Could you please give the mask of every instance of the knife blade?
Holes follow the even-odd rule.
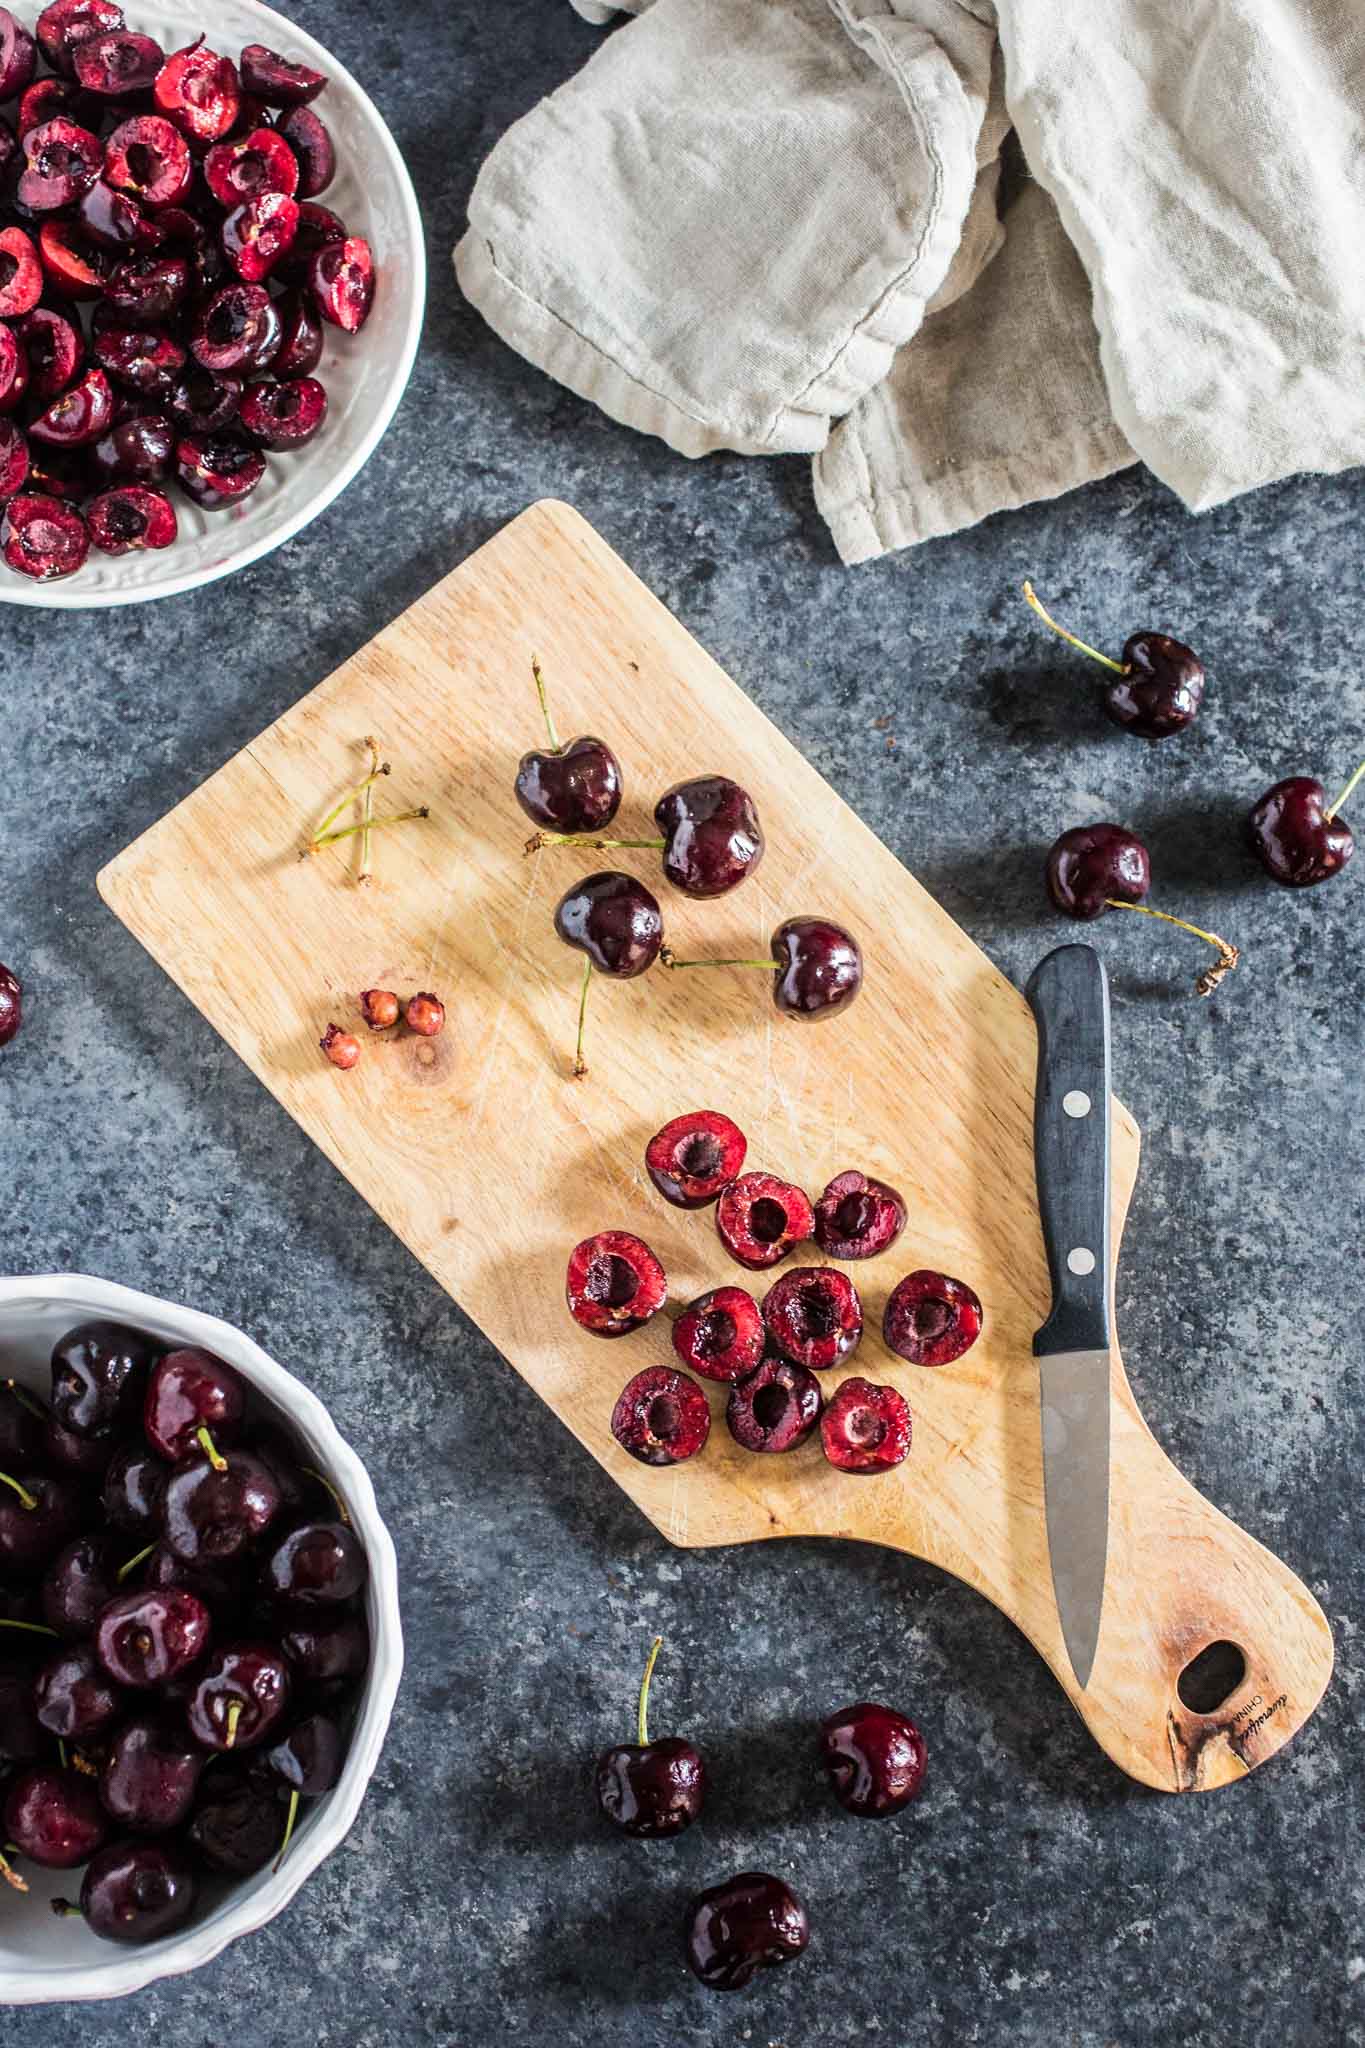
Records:
[[[1102,962],[1092,947],[1075,944],[1056,949],[1039,963],[1025,989],[1038,1029],[1038,1066],[1035,1105],[1035,1162],[1039,1208],[1052,1285],[1052,1308],[1032,1342],[1039,1370],[1045,1510],[1052,1578],[1063,1639],[1081,1690],[1088,1685],[1098,1647],[1108,1546],[1110,1435],[1110,1044],[1108,986]]]

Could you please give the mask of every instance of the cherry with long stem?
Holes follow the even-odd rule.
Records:
[[[648,1747],[647,1703],[651,1679],[663,1641],[662,1636],[656,1636],[653,1640],[643,1675],[638,1701],[637,1716],[637,1736],[639,1747]]]
[[[1117,898],[1105,898],[1105,908],[1110,909],[1130,910],[1169,924],[1203,940],[1215,949],[1218,957],[1214,964],[1202,971],[1196,978],[1194,985],[1196,993],[1202,996],[1210,996],[1226,976],[1237,967],[1240,959],[1240,950],[1220,936],[1185,920],[1143,904]]]
[[[363,797],[380,777],[391,774],[391,764],[386,761],[374,766],[370,774],[357,786],[347,792],[317,826],[305,850],[310,852],[327,842],[325,835],[348,806]]]
[[[1119,676],[1129,676],[1132,671],[1131,665],[1118,662],[1088,644],[1059,624],[1044,607],[1036,594],[1030,581],[1025,581],[1022,587],[1025,600],[1049,628],[1066,642]]]
[[[724,958],[680,959],[666,945],[659,951],[660,964],[669,969],[708,967],[730,967],[763,969],[775,971],[783,967],[785,963],[772,957],[760,959],[752,958]]]
[[[563,752],[563,747],[556,730],[538,657],[533,655],[531,662],[532,672],[546,729],[550,751],[557,756]]]

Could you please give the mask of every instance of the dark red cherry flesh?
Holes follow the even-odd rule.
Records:
[[[752,1172],[741,1175],[723,1190],[716,1209],[717,1232],[728,1253],[749,1270],[762,1270],[780,1263],[801,1242],[812,1237],[815,1218],[809,1201],[802,1190],[767,1173]]]
[[[117,253],[146,253],[160,246],[165,239],[165,230],[149,215],[144,212],[133,197],[99,178],[89,189],[80,202],[78,216],[83,234],[101,246]]]
[[[259,450],[231,431],[208,436],[186,435],[177,442],[175,451],[176,475],[182,490],[204,510],[223,510],[239,502],[257,488],[265,471],[265,459]]]
[[[827,1460],[841,1471],[870,1475],[897,1466],[908,1456],[912,1438],[912,1418],[908,1403],[896,1389],[854,1376],[843,1381],[821,1416],[822,1446]]]
[[[126,1705],[124,1695],[109,1677],[87,1645],[75,1644],[63,1647],[42,1666],[34,1682],[34,1706],[40,1725],[57,1737],[81,1745],[93,1741],[117,1719]]]
[[[164,1510],[165,1542],[186,1564],[216,1566],[239,1558],[267,1530],[279,1506],[279,1487],[266,1465],[249,1453],[234,1449],[221,1472],[201,1456],[175,1467],[168,1482]]]
[[[0,319],[20,321],[36,308],[43,288],[43,273],[37,250],[29,236],[19,226],[0,227]]]
[[[680,1208],[693,1209],[710,1205],[741,1172],[747,1149],[745,1135],[731,1119],[713,1110],[698,1110],[673,1118],[649,1140],[644,1159],[651,1182],[664,1199]]]
[[[636,1374],[621,1392],[613,1409],[610,1426],[617,1443],[639,1462],[657,1466],[672,1465],[695,1456],[704,1447],[710,1428],[710,1409],[703,1392],[689,1377],[668,1367],[653,1367]]]
[[[39,232],[39,256],[44,276],[54,291],[67,300],[86,301],[99,299],[115,262],[111,253],[81,239],[73,222],[62,217],[43,220]]]
[[[128,1721],[113,1738],[100,1779],[100,1796],[107,1813],[121,1826],[137,1832],[158,1832],[179,1826],[189,1812],[206,1759],[180,1724],[165,1716],[148,1715]]]
[[[55,212],[75,205],[98,177],[105,157],[102,143],[90,130],[60,114],[28,130],[21,139],[25,165],[18,178],[16,192],[20,205],[32,214]]]
[[[212,1444],[222,1449],[235,1441],[245,1410],[246,1390],[239,1374],[228,1364],[199,1347],[183,1347],[166,1353],[153,1369],[148,1382],[143,1411],[143,1426],[148,1443],[160,1458],[173,1464],[208,1452],[200,1432],[208,1431]]]
[[[244,283],[259,283],[272,273],[295,239],[299,220],[298,202],[280,191],[265,190],[236,207],[225,219],[221,232],[222,246],[232,268]]]
[[[324,386],[311,376],[291,379],[256,382],[248,386],[242,399],[239,416],[241,428],[264,448],[284,453],[303,446],[319,432],[327,418],[328,402]]]
[[[888,1299],[884,1313],[883,1334],[888,1348],[911,1363],[935,1368],[954,1361],[974,1344],[982,1329],[983,1313],[980,1299],[966,1283],[931,1269],[920,1269],[902,1278]]]
[[[845,1810],[861,1818],[884,1818],[903,1810],[920,1792],[925,1772],[926,1752],[923,1737],[914,1722],[893,1708],[866,1700],[846,1707],[828,1716],[819,1727],[819,1753],[836,1797]]]
[[[180,1587],[152,1588],[142,1588],[118,1595],[103,1610],[95,1627],[95,1650],[102,1666],[117,1683],[135,1689],[165,1686],[197,1662],[207,1649],[211,1631],[209,1609],[192,1593]]]
[[[565,893],[555,911],[555,930],[563,942],[585,954],[594,970],[615,978],[632,978],[646,971],[657,957],[662,940],[662,919],[657,900],[641,883],[624,873],[607,871],[589,875]]]
[[[124,99],[131,101],[151,89],[164,61],[164,53],[152,37],[123,30],[113,30],[81,40],[72,52],[76,81],[82,90],[111,100]]]
[[[1322,783],[1310,777],[1296,775],[1274,784],[1253,806],[1247,819],[1250,845],[1268,874],[1283,886],[1293,888],[1313,887],[1340,872],[1354,855],[1354,838],[1350,825],[1334,811],[1330,817],[1325,806],[1326,791]]]
[[[241,78],[245,91],[269,107],[292,107],[312,102],[324,89],[328,80],[324,74],[308,66],[290,61],[261,44],[253,43],[244,47],[241,53]]]
[[[13,421],[0,419],[0,504],[5,503],[21,493],[30,473],[31,462],[30,451],[24,436]]]
[[[31,441],[61,448],[84,447],[101,438],[111,427],[114,417],[114,398],[104,369],[94,367],[87,370],[78,383],[57,397],[28,428]]]
[[[280,345],[271,366],[274,374],[284,380],[310,377],[320,362],[323,350],[323,333],[321,323],[309,295],[304,291],[295,289],[288,292],[276,303],[282,326]]]
[[[86,516],[92,544],[111,556],[122,556],[135,551],[163,549],[173,544],[178,535],[178,521],[170,501],[160,492],[138,485],[124,485],[106,492],[90,501]]]
[[[169,414],[173,424],[189,435],[211,435],[230,425],[238,415],[244,384],[240,377],[217,374],[193,362],[173,388],[168,403]]]
[[[743,1989],[761,1969],[773,1968],[800,1956],[810,1941],[809,1919],[802,1901],[784,1881],[767,1873],[748,1871],[701,1892],[690,1903],[686,1928],[686,1955],[691,1970],[707,1988],[726,1991]]]
[[[130,1946],[161,1940],[185,1924],[194,1910],[198,1884],[185,1853],[174,1843],[128,1839],[111,1844],[94,1857],[84,1875],[80,1896],[80,1910],[92,1932],[104,1939]]]
[[[243,1750],[263,1742],[290,1701],[290,1676],[282,1655],[271,1645],[259,1641],[230,1645],[213,1654],[188,1701],[187,1718],[191,1734],[205,1748],[218,1751]]]
[[[848,1276],[833,1268],[802,1267],[780,1277],[762,1300],[762,1316],[771,1344],[784,1358],[811,1371],[826,1370],[848,1358],[862,1339],[863,1317],[858,1291]]]
[[[261,1573],[262,1588],[275,1600],[287,1604],[288,1610],[324,1611],[338,1607],[353,1598],[366,1583],[367,1563],[364,1550],[353,1530],[338,1520],[308,1522],[291,1530],[268,1556]]]
[[[876,1257],[897,1240],[904,1228],[907,1214],[904,1198],[888,1184],[851,1169],[829,1181],[814,1207],[814,1238],[825,1256],[847,1261]]]
[[[649,1738],[647,1714],[650,1683],[662,1638],[655,1638],[646,1666],[637,1709],[637,1742],[610,1747],[598,1757],[593,1782],[598,1806],[607,1819],[623,1833],[635,1839],[656,1840],[673,1838],[689,1827],[702,1811],[707,1788],[707,1769],[700,1750],[688,1740],[674,1736]]]
[[[753,799],[741,786],[725,776],[711,775],[676,784],[657,801],[653,818],[664,836],[663,867],[669,881],[689,895],[707,899],[731,890],[758,866],[765,844]]]
[[[108,1831],[93,1780],[70,1768],[38,1765],[21,1772],[11,1783],[5,1797],[2,1815],[4,1843],[44,1868],[70,1869],[87,1861],[101,1845]]]
[[[785,921],[775,929],[770,940],[770,952],[779,969],[773,976],[773,998],[778,1011],[805,1021],[822,1022],[843,1011],[856,998],[863,981],[863,960],[858,942],[846,929],[819,917],[800,917]]]
[[[570,1312],[580,1326],[596,1335],[609,1338],[624,1336],[644,1325],[663,1305],[667,1297],[667,1278],[662,1264],[644,1241],[629,1232],[609,1230],[579,1242],[569,1256],[566,1274],[566,1298]]]
[[[272,128],[258,128],[243,136],[214,145],[204,159],[204,178],[220,205],[230,210],[269,191],[294,198],[299,186],[299,162],[285,138]]]
[[[752,1374],[732,1386],[726,1408],[726,1422],[732,1436],[742,1447],[756,1452],[781,1454],[795,1449],[807,1440],[819,1421],[823,1400],[817,1380],[807,1368],[771,1356],[764,1359]]]
[[[241,376],[269,367],[279,347],[283,330],[280,314],[268,292],[259,284],[239,283],[228,285],[213,295],[201,313],[191,336],[191,354],[203,367],[220,375]]]
[[[362,237],[348,236],[339,243],[329,243],[316,251],[309,265],[308,281],[323,317],[347,333],[355,333],[365,324],[372,307],[375,291],[375,267],[369,243]]]
[[[35,305],[31,311],[16,320],[15,328],[27,355],[30,373],[29,397],[32,402],[46,404],[74,380],[80,369],[84,352],[84,341],[74,325],[63,316],[49,309]],[[4,234],[0,232],[0,249],[4,249]]]
[[[157,253],[131,256],[119,263],[105,283],[104,304],[123,323],[146,328],[171,319],[179,309],[189,288],[190,266],[182,256]],[[178,371],[185,363],[185,351],[176,344],[173,368]]]
[[[733,1382],[745,1377],[759,1365],[765,1349],[766,1334],[758,1304],[743,1288],[724,1286],[701,1295],[687,1307],[672,1325],[672,1342],[681,1362],[705,1377],[719,1382]]]
[[[72,1328],[59,1339],[51,1353],[51,1409],[55,1421],[79,1436],[107,1435],[117,1427],[137,1427],[149,1372],[161,1349],[154,1339],[131,1327],[107,1320],[93,1320]]]
[[[138,115],[120,124],[110,135],[105,147],[104,178],[108,183],[154,209],[178,206],[190,191],[194,164],[185,138],[169,121],[158,115]]]
[[[86,1518],[82,1499],[70,1480],[32,1471],[0,1474],[0,1585],[39,1574],[79,1530]]]
[[[124,28],[123,9],[112,0],[52,0],[38,15],[36,26],[37,41],[52,68],[67,78],[72,74],[75,48],[85,39]]]
[[[1090,920],[1102,915],[1112,902],[1141,903],[1149,893],[1151,879],[1150,858],[1144,845],[1131,831],[1112,822],[1072,828],[1061,834],[1048,854],[1045,873],[1048,893],[1056,908],[1074,919]]]
[[[15,98],[25,91],[33,79],[37,52],[33,36],[8,7],[0,7],[0,105]]]
[[[158,75],[152,90],[157,112],[176,125],[192,142],[215,143],[231,131],[240,113],[241,89],[236,67],[201,41],[171,55]]]

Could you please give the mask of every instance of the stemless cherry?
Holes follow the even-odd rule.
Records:
[[[0,413],[11,412],[17,407],[27,391],[29,379],[29,367],[27,353],[13,329],[6,325],[0,325]]]
[[[1189,727],[1203,702],[1206,678],[1203,666],[1190,648],[1167,634],[1146,630],[1131,635],[1125,643],[1120,661],[1114,661],[1060,626],[1041,605],[1028,581],[1022,591],[1031,608],[1063,640],[1112,672],[1113,678],[1104,691],[1104,708],[1112,721],[1136,735],[1154,742]]]
[[[338,1620],[320,1615],[305,1622],[292,1622],[279,1633],[279,1645],[298,1683],[308,1686],[329,1686],[357,1678],[366,1668],[369,1656],[369,1633],[362,1616],[345,1616]]]
[[[767,1357],[747,1378],[732,1385],[726,1408],[726,1424],[735,1440],[748,1450],[766,1453],[787,1453],[803,1444],[819,1422],[823,1401],[818,1382],[808,1368],[780,1359]]]
[[[123,1711],[124,1698],[86,1645],[66,1645],[41,1668],[34,1682],[34,1706],[40,1725],[59,1738],[83,1745],[99,1736]]]
[[[73,1327],[55,1343],[51,1356],[51,1412],[59,1424],[81,1436],[105,1435],[117,1426],[134,1425],[139,1417],[148,1374],[160,1348],[154,1339],[137,1329],[108,1320],[96,1319]]]
[[[114,1737],[100,1780],[100,1796],[106,1811],[122,1826],[141,1832],[154,1832],[177,1827],[189,1812],[206,1757],[175,1724],[165,1717],[145,1716],[128,1721]]]
[[[293,198],[299,189],[299,158],[283,136],[270,128],[260,127],[241,137],[219,143],[210,148],[203,165],[204,179],[220,204],[229,210],[266,192],[275,192]]]
[[[279,1487],[267,1466],[252,1454],[234,1449],[221,1471],[202,1459],[192,1459],[174,1469],[167,1486],[164,1515],[165,1542],[187,1564],[216,1566],[236,1559],[268,1529],[279,1506]]]
[[[21,492],[30,474],[30,452],[28,444],[20,429],[10,420],[0,420],[0,504],[8,501]]]
[[[323,329],[315,308],[306,292],[295,289],[288,292],[276,303],[282,329],[280,345],[272,364],[274,375],[284,380],[309,377],[319,364],[323,350]]]
[[[183,436],[177,444],[175,454],[177,479],[188,496],[204,510],[220,510],[235,504],[257,488],[266,468],[263,454],[231,432],[205,436]]]
[[[71,1768],[38,1765],[21,1772],[8,1787],[1,1816],[4,1842],[43,1868],[66,1869],[86,1862],[99,1848],[108,1831],[93,1781]]]
[[[674,1348],[682,1362],[709,1379],[730,1383],[746,1376],[758,1366],[764,1354],[766,1334],[758,1305],[744,1289],[724,1285],[693,1300],[674,1323],[671,1331]]]
[[[155,328],[114,326],[97,327],[92,336],[92,351],[101,370],[127,390],[159,407],[167,403],[186,361],[185,351],[168,335]]]
[[[686,1937],[687,1960],[693,1972],[707,1988],[729,1991],[744,1988],[759,1970],[775,1967],[802,1955],[810,1939],[808,1914],[801,1900],[783,1880],[763,1872],[746,1871],[695,1896],[689,1908]]]
[[[375,268],[370,245],[363,237],[347,236],[342,242],[326,244],[313,255],[309,268],[309,283],[323,317],[348,333],[355,333],[365,324],[372,307],[375,291]]]
[[[131,100],[151,89],[164,61],[163,50],[151,37],[122,30],[113,30],[83,39],[72,51],[76,81],[83,90],[106,98]]]
[[[159,1457],[173,1464],[202,1452],[212,1458],[216,1449],[231,1443],[239,1431],[246,1405],[246,1388],[239,1374],[223,1361],[199,1347],[183,1347],[166,1353],[153,1369],[148,1382],[143,1411],[143,1425],[148,1442]]]
[[[920,1792],[925,1772],[926,1751],[923,1737],[914,1722],[896,1710],[876,1702],[862,1701],[836,1711],[820,1723],[819,1753],[837,1800],[847,1811],[859,1817],[884,1818],[903,1810]]]
[[[206,46],[202,40],[170,56],[154,82],[153,96],[157,110],[193,141],[212,144],[228,134],[237,120],[242,99],[237,67]]]
[[[777,1264],[814,1232],[814,1214],[804,1191],[769,1174],[751,1171],[738,1177],[723,1190],[716,1209],[716,1228],[722,1243],[733,1258],[750,1270],[761,1270]]]
[[[190,1844],[212,1869],[234,1876],[249,1876],[275,1858],[281,1836],[276,1800],[253,1771],[227,1769],[215,1764],[206,1772],[201,1785],[200,1801],[187,1829]]]
[[[39,254],[43,273],[55,291],[68,300],[85,301],[99,298],[114,264],[110,253],[80,239],[73,222],[62,219],[44,219],[39,230]]]
[[[264,447],[273,451],[287,451],[303,446],[317,434],[325,422],[329,403],[323,384],[308,376],[289,380],[249,384],[240,406],[240,424],[244,430]]]
[[[162,413],[137,414],[115,425],[109,433],[91,447],[88,459],[92,479],[101,485],[152,484],[159,482],[166,474],[171,460],[175,435],[169,419]],[[92,534],[97,544],[108,547],[112,526],[108,535]]]
[[[21,139],[25,166],[18,178],[16,190],[19,203],[32,214],[54,212],[74,205],[95,181],[103,166],[104,152],[102,143],[90,130],[60,114],[29,129]]]
[[[310,67],[289,61],[260,43],[251,43],[241,51],[241,78],[246,91],[267,106],[290,107],[312,102],[323,90],[327,82],[324,74]]]
[[[178,521],[170,501],[160,492],[137,485],[123,485],[104,493],[92,500],[86,514],[92,544],[111,556],[119,557],[135,551],[164,549],[173,544],[178,534]]]
[[[80,1641],[92,1634],[100,1613],[117,1594],[116,1567],[105,1538],[87,1533],[70,1542],[51,1562],[43,1578],[42,1599],[44,1621],[65,1641]]]
[[[0,1047],[9,1044],[18,1034],[21,1027],[23,988],[20,979],[10,968],[0,962]]]
[[[165,229],[142,210],[133,197],[99,178],[80,200],[78,215],[83,235],[114,252],[147,252],[160,246],[165,239]]]
[[[228,1646],[213,1654],[187,1705],[188,1726],[196,1741],[208,1749],[223,1751],[253,1747],[263,1741],[287,1706],[290,1694],[289,1672],[280,1653],[268,1643],[248,1642]]]
[[[326,1610],[343,1604],[359,1593],[367,1578],[366,1553],[352,1529],[340,1521],[305,1523],[291,1530],[267,1558],[262,1571],[262,1585],[269,1595],[294,1610]]]
[[[101,438],[109,429],[114,419],[114,398],[108,379],[102,368],[94,367],[86,371],[79,382],[56,398],[40,416],[31,423],[28,433],[33,441],[65,448],[83,447]]]
[[[884,1311],[883,1334],[888,1348],[911,1363],[935,1368],[955,1360],[974,1344],[981,1331],[983,1315],[981,1302],[973,1290],[964,1282],[930,1269],[919,1269],[902,1279],[889,1297]]]
[[[874,1257],[889,1248],[904,1230],[907,1214],[905,1200],[894,1188],[857,1170],[850,1170],[829,1181],[815,1205],[814,1238],[826,1256],[848,1261]]]
[[[37,18],[36,37],[45,57],[54,70],[68,77],[72,74],[75,48],[85,39],[124,28],[124,15],[121,7],[112,0],[51,0]]]
[[[79,1910],[91,1931],[103,1939],[135,1946],[162,1939],[187,1923],[197,1902],[197,1880],[183,1851],[176,1844],[130,1839],[110,1844],[92,1859],[82,1881]]]
[[[179,310],[189,287],[190,267],[183,257],[158,253],[131,256],[119,263],[106,282],[103,299],[108,308],[125,322],[151,326],[169,319]],[[185,362],[185,352],[177,348],[177,368]]]
[[[15,330],[24,345],[30,369],[29,397],[33,402],[46,403],[56,396],[74,380],[80,369],[84,343],[75,326],[61,315],[47,308],[37,306],[15,321]],[[0,249],[3,249],[4,234],[0,232]]]
[[[649,1140],[645,1155],[646,1169],[655,1188],[672,1205],[686,1209],[701,1208],[717,1200],[725,1187],[740,1175],[748,1143],[738,1125],[720,1112],[700,1109],[671,1119]]]
[[[36,580],[54,580],[77,572],[88,557],[89,538],[83,519],[68,506],[48,495],[20,493],[7,501],[3,529],[3,555],[9,567]]]
[[[33,78],[37,54],[34,38],[8,7],[0,7],[0,105],[14,98],[26,90]]]
[[[166,1481],[165,1467],[143,1446],[135,1441],[117,1450],[104,1475],[101,1503],[107,1523],[114,1529],[126,1534],[139,1535],[159,1527]]]
[[[637,1461],[656,1466],[675,1464],[694,1456],[703,1448],[710,1430],[710,1410],[703,1392],[689,1377],[669,1367],[653,1367],[636,1374],[626,1385],[614,1405],[610,1426],[616,1441]]]
[[[267,190],[237,206],[224,220],[221,237],[223,249],[232,267],[245,283],[259,283],[272,272],[291,246],[297,233],[299,215],[298,202],[280,191]]]
[[[132,195],[151,208],[177,207],[191,189],[193,162],[185,137],[167,120],[156,115],[137,115],[116,126],[105,146],[104,179],[112,186]]]
[[[605,1338],[621,1337],[643,1326],[663,1305],[667,1297],[667,1278],[662,1264],[644,1241],[629,1232],[609,1230],[579,1242],[569,1256],[566,1275],[566,1298],[570,1312],[582,1328]]]
[[[848,1357],[861,1341],[863,1318],[859,1296],[850,1278],[833,1268],[805,1267],[782,1276],[767,1293],[760,1307],[770,1341],[783,1357],[811,1371],[826,1370]]]
[[[244,385],[240,378],[218,374],[192,363],[170,393],[169,404],[170,416],[177,425],[193,434],[211,435],[230,425],[238,414]]]
[[[207,302],[196,324],[189,344],[195,360],[205,368],[219,374],[237,375],[268,367],[279,347],[283,332],[280,315],[268,292],[259,284],[238,283],[224,287]]]
[[[909,1453],[912,1437],[912,1416],[907,1402],[896,1389],[854,1376],[843,1382],[821,1415],[822,1446],[827,1459],[840,1470],[862,1474],[881,1472],[902,1463]]]
[[[331,185],[336,170],[336,154],[330,133],[324,123],[310,107],[297,107],[280,123],[278,132],[287,142],[296,157],[298,168],[298,196],[302,199],[314,199]]]
[[[0,319],[19,320],[37,307],[43,284],[43,275],[37,252],[30,237],[18,226],[0,227]]]
[[[600,1810],[621,1832],[636,1839],[658,1840],[674,1838],[694,1822],[702,1810],[709,1780],[701,1751],[691,1741],[674,1736],[649,1738],[647,1713],[650,1683],[663,1638],[655,1637],[647,1660],[637,1705],[637,1742],[610,1747],[598,1757],[594,1775],[594,1791]]]
[[[95,1651],[103,1667],[119,1684],[135,1689],[165,1686],[199,1660],[208,1645],[212,1620],[204,1603],[183,1587],[141,1588],[115,1597],[101,1613],[95,1630]]]

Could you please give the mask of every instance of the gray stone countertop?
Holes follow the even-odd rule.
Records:
[[[833,2048],[842,2042],[1064,2048],[1345,2048],[1365,2042],[1360,1718],[1365,1676],[1362,1544],[1365,1094],[1359,873],[1298,897],[1265,885],[1240,851],[1238,813],[1273,778],[1307,768],[1335,788],[1365,750],[1358,476],[1287,483],[1195,520],[1142,471],[855,572],[838,567],[813,507],[805,463],[720,457],[693,465],[611,423],[511,355],[461,301],[447,266],[477,164],[507,123],[588,56],[597,36],[557,0],[454,7],[298,0],[292,12],[368,84],[413,167],[429,235],[433,283],[424,349],[396,424],[358,482],[306,533],[252,570],[182,600],[100,615],[4,611],[0,946],[31,991],[25,1034],[0,1060],[4,1265],[13,1272],[82,1268],[205,1307],[242,1325],[315,1387],[368,1463],[399,1548],[409,1663],[390,1739],[355,1831],[283,1917],[203,1970],[122,2003],[16,2014],[3,2033],[28,2048],[281,2048],[537,2042],[564,2048]],[[104,910],[93,886],[100,865],[533,498],[573,501],[1014,980],[1064,934],[1040,897],[1040,852],[1062,826],[1105,815],[1129,820],[1157,846],[1159,902],[1232,935],[1245,964],[1209,1005],[1186,997],[1193,949],[1133,918],[1097,932],[1114,980],[1116,1079],[1146,1138],[1118,1286],[1125,1355],[1144,1412],[1190,1480],[1299,1570],[1334,1623],[1338,1670],[1323,1707],[1288,1751],[1234,1791],[1177,1801],[1130,1786],[1093,1745],[1029,1645],[978,1597],[933,1569],[873,1549],[799,1542],[686,1554],[667,1547]],[[1081,664],[1035,628],[1016,595],[1025,574],[1102,647],[1151,622],[1195,641],[1213,675],[1206,714],[1186,738],[1148,750],[1086,711]],[[584,1795],[593,1752],[624,1733],[644,1647],[664,1630],[655,1725],[693,1732],[711,1752],[718,1792],[701,1826],[655,1851],[608,1836]],[[754,1865],[787,1874],[809,1900],[817,1935],[808,1959],[729,2000],[702,1991],[680,1962],[679,1915],[690,1889]],[[845,1819],[816,1782],[810,1724],[837,1703],[867,1694],[902,1701],[927,1730],[931,1775],[918,1808],[880,1828]]]

